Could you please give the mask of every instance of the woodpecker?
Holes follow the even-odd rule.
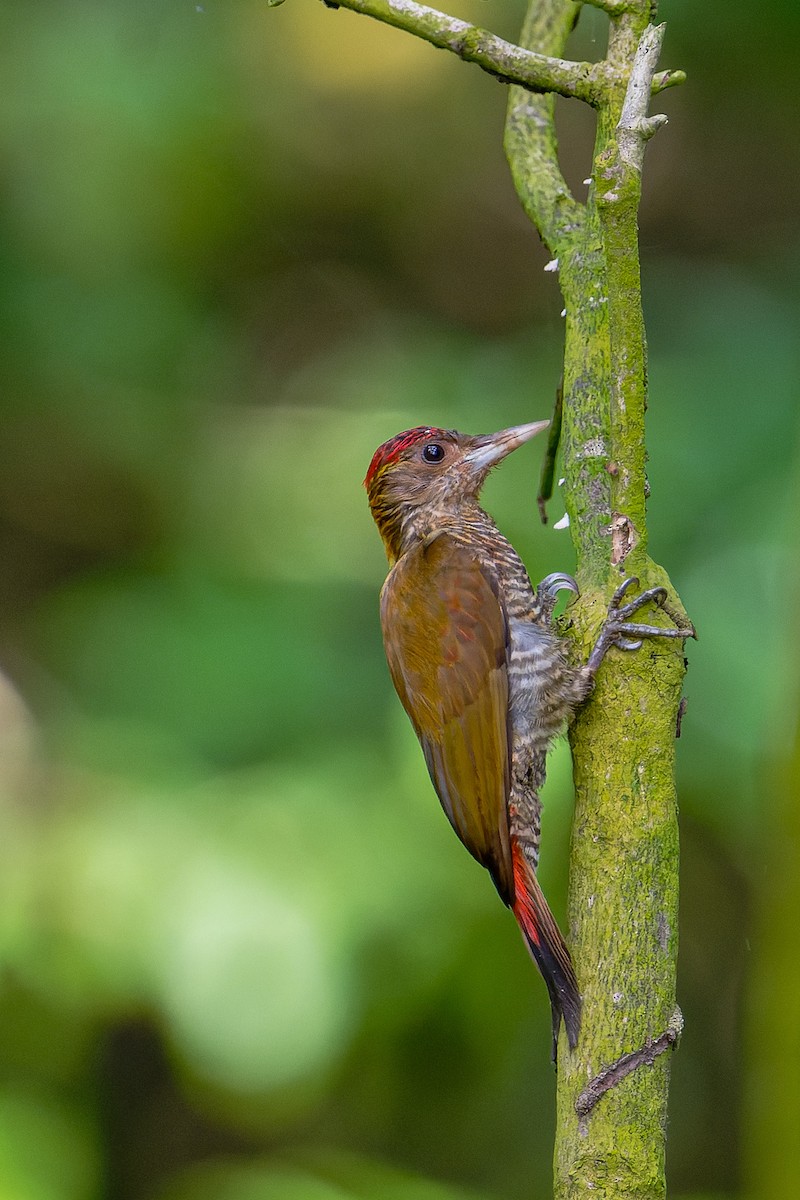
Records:
[[[372,514],[381,535],[390,569],[381,593],[380,614],[386,655],[393,684],[418,736],[433,786],[456,834],[475,859],[487,869],[502,900],[513,912],[529,950],[546,983],[551,1003],[554,1059],[562,1017],[570,1049],[575,1049],[580,1031],[581,998],[570,954],[537,880],[542,790],[547,748],[591,690],[596,670],[610,646],[636,650],[644,637],[688,637],[693,631],[634,623],[629,620],[644,604],[664,602],[664,588],[650,589],[623,604],[626,592],[639,581],[628,579],[616,590],[595,647],[585,665],[573,665],[569,642],[554,630],[552,617],[559,590],[579,591],[569,574],[549,574],[535,589],[518,554],[478,502],[488,472],[512,451],[550,425],[541,420],[481,437],[425,426],[399,433],[376,450],[364,481]]]

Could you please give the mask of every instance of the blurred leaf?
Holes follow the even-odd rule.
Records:
[[[29,1095],[20,1089],[12,1093],[5,1091],[0,1094],[0,1176],[4,1200],[91,1200],[99,1183],[99,1166],[94,1140],[86,1121],[44,1095]]]
[[[157,1194],[156,1200],[353,1200],[346,1192],[295,1168],[244,1163],[218,1164],[211,1163],[188,1171]]]
[[[248,878],[241,865],[232,862],[227,873],[220,863],[199,863],[194,879],[188,871],[173,890],[162,973],[162,1002],[172,1038],[200,1074],[233,1090],[247,1093],[274,1089],[324,1070],[339,1053],[356,1020],[350,965],[325,944],[312,914],[304,913],[300,896],[286,896],[257,877]]]
[[[157,1200],[289,1200],[390,1200],[479,1200],[478,1195],[417,1178],[411,1174],[352,1156],[319,1153],[301,1155],[299,1160],[308,1162],[308,1167],[251,1163],[210,1164],[192,1169],[159,1193]]]
[[[42,659],[62,684],[71,688],[77,704],[97,717],[151,725],[176,737],[190,752],[211,763],[234,765],[327,736],[342,736],[350,729],[375,727],[381,714],[370,697],[383,673],[375,598],[352,590],[260,585],[237,580],[221,581],[178,573],[170,575],[127,575],[85,580],[52,597],[37,616],[36,633]]]
[[[382,1200],[479,1200],[478,1194],[447,1186],[440,1183],[415,1177],[410,1173],[345,1152],[316,1150],[297,1156],[300,1161],[307,1164],[324,1179],[343,1188],[355,1200],[373,1200],[377,1196]]]

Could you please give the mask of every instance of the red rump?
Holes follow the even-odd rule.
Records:
[[[380,446],[374,454],[363,483],[368,489],[373,479],[380,469],[396,461],[403,451],[420,441],[424,441],[432,437],[440,436],[444,434],[443,430],[431,427],[416,427],[398,434]]]
[[[512,840],[512,853],[515,899],[513,910],[527,939],[533,942],[538,946],[540,942],[536,913],[529,892],[527,881],[529,870],[526,864],[523,853],[517,841]]]
[[[541,972],[547,986],[551,1002],[554,1058],[560,1023],[563,1016],[570,1047],[574,1049],[579,1036],[581,1013],[581,999],[569,952],[542,892],[532,866],[527,862],[521,847],[512,837],[512,854],[515,896],[512,908],[530,952]]]

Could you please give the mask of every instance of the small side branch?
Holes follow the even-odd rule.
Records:
[[[604,86],[603,64],[569,61],[534,52],[504,40],[484,29],[412,0],[328,0],[329,6],[346,8],[378,20],[412,34],[439,48],[449,50],[464,61],[476,63],[484,70],[506,83],[515,83],[535,93],[553,92],[565,97],[580,99],[592,105],[596,104]]]
[[[653,1064],[656,1058],[674,1045],[678,1040],[683,1029],[683,1018],[680,1008],[676,1007],[666,1029],[654,1039],[650,1039],[639,1049],[621,1056],[611,1064],[601,1069],[580,1094],[575,1103],[575,1110],[581,1122],[585,1122],[587,1117],[603,1095],[615,1087],[625,1078],[641,1066]]]
[[[685,83],[687,77],[685,71],[675,69],[658,72],[654,75],[652,85],[652,93],[656,94],[669,88],[675,86]]]

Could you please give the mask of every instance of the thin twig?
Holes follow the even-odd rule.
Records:
[[[561,433],[563,398],[563,374],[556,389],[553,415],[548,432],[548,440],[541,468],[539,492],[537,498],[537,503],[540,517],[542,524],[547,525],[547,512],[546,505],[552,497],[555,466]]]
[[[338,0],[331,6],[346,8],[399,28],[440,48],[451,51],[464,61],[476,63],[484,70],[505,82],[518,84],[533,92],[549,92],[595,104],[604,88],[604,64],[570,61],[534,52],[504,40],[484,29],[412,0]]]
[[[617,130],[619,154],[622,161],[640,173],[642,168],[646,142],[668,121],[664,114],[647,115],[656,68],[666,27],[662,24],[657,26],[650,25],[645,30],[639,42],[632,66],[628,85]]]

